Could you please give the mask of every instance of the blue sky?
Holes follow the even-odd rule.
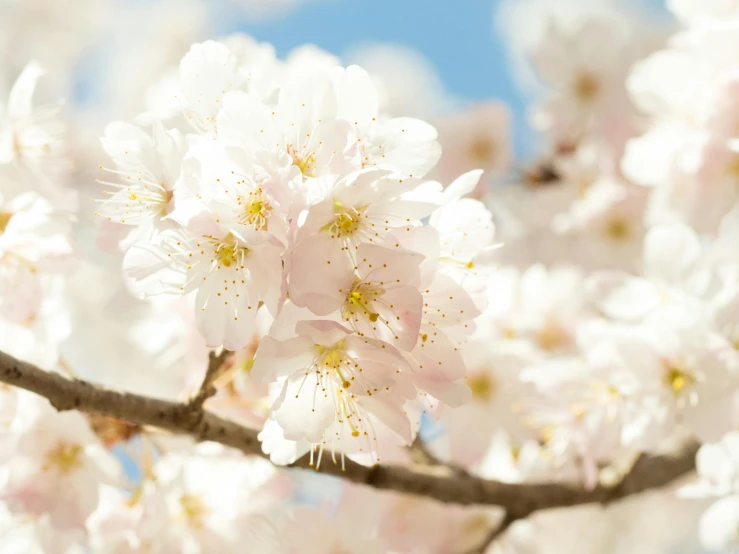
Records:
[[[224,24],[224,31],[245,31],[259,40],[273,43],[281,56],[301,44],[312,43],[334,54],[343,54],[359,44],[370,42],[396,43],[411,47],[423,54],[437,70],[448,91],[457,97],[470,101],[492,98],[504,100],[513,107],[517,117],[517,126],[521,127],[524,100],[516,88],[508,71],[505,46],[493,35],[493,14],[497,1],[485,0],[351,0],[318,0],[303,3],[286,15],[265,21],[245,24]]]
[[[426,56],[436,67],[450,90],[465,98],[478,99],[494,96],[513,99],[517,95],[507,74],[504,45],[497,41],[493,32],[493,13],[496,2],[489,0],[425,0],[421,1],[411,0],[323,0],[303,3],[285,16],[263,22],[238,25],[237,29],[245,31],[259,39],[275,44],[280,55],[303,43],[313,43],[333,53],[339,54],[362,42],[383,42],[398,43],[413,47]]]
[[[316,0],[302,3],[285,15],[260,22],[238,23],[224,13],[219,25],[221,32],[244,31],[258,39],[275,45],[281,56],[293,48],[310,42],[332,53],[340,55],[363,43],[372,42],[393,43],[411,47],[423,54],[436,69],[449,92],[466,102],[493,98],[505,101],[514,111],[516,151],[521,155],[532,152],[532,144],[525,144],[531,135],[526,132],[525,110],[526,99],[515,84],[510,69],[506,46],[494,32],[493,17],[500,0]],[[633,1],[645,8],[663,10],[664,0],[624,0]]]

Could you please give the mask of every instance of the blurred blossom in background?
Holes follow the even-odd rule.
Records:
[[[426,176],[468,197],[445,202],[490,235],[481,238],[448,215],[427,211],[417,219],[481,243],[456,271],[471,269],[493,239],[504,244],[482,286],[469,292],[469,312],[480,312],[474,332],[452,337],[450,359],[465,361],[467,404],[448,403],[429,385],[403,414],[434,456],[481,477],[511,482],[568,481],[592,488],[607,475],[621,475],[641,453],[660,453],[689,436],[704,443],[697,477],[721,490],[688,486],[680,493],[700,500],[677,502],[675,487],[605,508],[582,507],[539,514],[517,525],[487,553],[644,553],[733,552],[739,521],[738,485],[721,471],[736,461],[738,347],[736,246],[737,228],[737,89],[736,30],[722,35],[709,26],[739,8],[725,0],[491,0],[0,0],[0,99],[0,128],[30,121],[29,128],[0,133],[0,178],[23,187],[29,181],[64,185],[64,193],[43,192],[63,214],[55,233],[39,230],[42,246],[53,245],[54,271],[67,276],[63,294],[22,290],[16,281],[0,291],[28,302],[0,302],[0,315],[13,312],[13,326],[0,327],[0,350],[103,384],[163,398],[181,399],[199,386],[208,352],[186,300],[140,299],[136,286],[121,271],[122,251],[141,238],[122,226],[101,225],[88,199],[100,199],[103,167],[119,167],[108,156],[141,140],[129,127],[107,127],[111,121],[133,122],[148,129],[164,121],[171,133],[145,137],[180,173],[183,149],[196,145],[182,119],[180,62],[194,44],[213,39],[226,44],[248,76],[243,88],[266,105],[274,101],[283,78],[341,65],[360,64],[377,92],[378,114],[422,119],[435,127],[444,154]],[[297,545],[304,536],[317,552],[475,553],[500,513],[482,509],[443,506],[398,494],[375,498],[377,493],[311,475],[287,476],[259,457],[248,468],[215,444],[195,447],[180,438],[118,440],[127,432],[95,419],[94,434],[113,433],[115,458],[90,446],[101,491],[86,490],[77,515],[52,501],[53,524],[90,534],[94,552],[117,554],[137,551],[100,548],[124,525],[109,514],[127,513],[115,469],[122,460],[128,486],[148,477],[150,455],[164,478],[156,485],[233,502],[222,510],[238,532],[242,506],[229,492],[247,490],[254,505],[298,504],[290,530]],[[252,341],[239,345],[208,406],[258,431],[271,460],[289,464],[294,453],[272,415],[274,383],[257,382],[251,373],[257,349],[275,319],[263,308],[255,318]],[[220,543],[192,538],[199,549],[182,550],[173,531],[169,553],[220,552]],[[204,515],[188,493],[180,510],[202,527]],[[353,544],[371,518],[379,547]],[[685,363],[706,359],[715,379],[689,372]],[[156,493],[127,486],[157,513]],[[339,550],[325,550],[313,540],[322,533],[336,539]],[[477,168],[485,171],[478,184],[454,179]],[[389,461],[410,463],[406,449],[390,448]],[[274,527],[249,513],[256,535]],[[711,94],[702,99],[696,82],[711,82]],[[253,219],[266,227],[260,199]],[[0,509],[0,554],[4,522],[13,518]],[[29,513],[37,497],[22,496]],[[0,209],[0,236],[9,221]],[[22,100],[33,94],[33,112]],[[39,421],[54,417],[37,409]]]

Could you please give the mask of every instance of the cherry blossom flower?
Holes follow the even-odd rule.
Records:
[[[207,345],[238,349],[247,343],[254,328],[254,321],[259,302],[265,301],[271,304],[275,301],[281,273],[279,247],[267,243],[252,245],[233,232],[226,232],[212,219],[192,230],[183,229],[163,232],[153,242],[136,244],[126,253],[125,266],[127,274],[141,283],[140,290],[150,294],[172,293],[185,294],[198,290],[195,298],[197,323]]]
[[[401,354],[392,346],[380,341],[352,334],[350,330],[332,321],[299,321],[295,327],[296,337],[281,341],[266,336],[261,342],[256,354],[252,373],[257,380],[273,381],[286,376],[281,393],[272,408],[274,417],[283,430],[285,440],[303,441],[320,447],[319,459],[325,447],[342,452],[365,451],[377,456],[377,438],[373,418],[387,426],[406,441],[410,442],[410,424],[402,409],[403,400],[413,396],[413,389],[409,382],[408,367]]]
[[[476,198],[483,198],[489,189],[489,181],[507,171],[512,166],[511,123],[511,115],[507,107],[501,103],[493,102],[474,106],[466,110],[438,119],[437,125],[444,154],[434,172],[442,182],[450,182],[462,173],[477,169],[485,170],[485,178],[470,194]]]
[[[57,413],[46,400],[26,392],[17,392],[16,413],[2,437],[2,453],[6,474],[0,494],[1,499],[14,508],[40,514],[49,514],[53,525],[61,529],[82,528],[86,517],[95,509],[98,499],[98,484],[105,483],[112,485],[120,483],[120,468],[117,462],[98,440],[81,414],[73,412]]]
[[[294,255],[292,265],[293,278],[290,283],[290,297],[297,306],[305,306],[318,315],[326,315],[336,312],[343,321],[361,336],[384,340],[403,350],[410,350],[417,343],[421,321],[423,298],[419,290],[420,280],[419,265],[423,257],[417,253],[399,248],[390,248],[368,243],[360,245],[356,251],[356,266],[341,252],[324,251],[321,247],[322,241],[314,240],[303,242],[300,251]]]
[[[116,165],[116,169],[111,171],[122,183],[104,182],[114,190],[103,192],[107,196],[102,201],[97,213],[113,223],[136,227],[136,232],[144,239],[148,238],[158,230],[164,230],[173,226],[172,222],[166,219],[174,207],[174,192],[182,171],[182,160],[185,153],[184,137],[176,129],[165,132],[161,124],[154,124],[152,137],[131,123],[115,122],[107,126],[105,136],[102,140],[103,147]]]
[[[31,62],[25,68],[16,81],[8,96],[7,105],[0,106],[0,164],[9,164],[14,162],[25,168],[35,172],[37,177],[41,177],[43,181],[35,185],[48,189],[49,184],[44,178],[56,177],[64,168],[66,161],[66,154],[64,142],[65,127],[58,117],[59,106],[53,104],[34,108],[32,99],[38,80],[45,73],[38,63]]]

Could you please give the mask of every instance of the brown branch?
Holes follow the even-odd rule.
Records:
[[[215,395],[216,391],[214,383],[223,372],[223,367],[232,354],[230,350],[222,349],[217,355],[213,350],[209,354],[209,359],[207,368],[201,384],[198,390],[190,399],[188,403],[189,410],[196,412],[202,411],[203,405],[207,399]]]
[[[510,512],[506,512],[502,520],[495,526],[491,530],[482,542],[472,550],[468,551],[466,554],[484,554],[488,550],[489,546],[493,544],[518,518]]]
[[[435,456],[421,439],[419,434],[408,448],[411,460],[414,464],[432,467],[441,468],[457,476],[463,477],[468,475],[467,470],[460,466],[441,460]]]
[[[640,454],[635,461],[628,472],[617,485],[609,489],[604,488],[611,497],[606,496],[597,502],[605,504],[624,497],[641,492],[646,489],[635,490],[635,487],[643,486],[644,476],[654,470],[662,470],[655,465],[655,461],[663,458],[651,457],[645,454]],[[482,542],[476,547],[465,554],[484,554],[493,543],[516,521],[530,514],[517,514],[511,511],[506,511],[504,516],[498,525],[494,526]],[[685,450],[690,452],[694,450]]]
[[[413,462],[420,465],[431,466],[445,466],[444,462],[440,461],[433,453],[432,454],[421,439],[419,434],[408,448],[409,453]]]
[[[465,505],[495,505],[503,507],[510,516],[519,520],[538,510],[592,503],[607,503],[648,490],[664,486],[693,470],[697,445],[690,445],[675,456],[643,456],[628,475],[614,487],[599,486],[590,491],[564,484],[511,484],[482,479],[468,474],[460,475],[441,467],[362,466],[347,460],[345,472],[337,465],[327,464],[321,468],[321,472],[375,488],[422,496],[444,502]],[[206,411],[193,412],[186,403],[177,403],[109,389],[81,380],[46,371],[0,352],[0,382],[19,387],[43,396],[59,411],[74,409],[87,413],[113,417],[144,426],[151,426],[177,434],[188,435],[199,441],[213,441],[237,449],[246,454],[264,456],[255,431]],[[294,462],[293,467],[308,468],[308,456]]]

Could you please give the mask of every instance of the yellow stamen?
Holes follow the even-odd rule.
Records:
[[[248,248],[239,246],[236,239],[230,232],[216,248],[216,258],[219,264],[225,267],[230,267],[235,264],[240,263],[243,259],[250,251]]]
[[[59,442],[56,447],[47,453],[46,457],[46,461],[42,468],[45,472],[55,468],[60,474],[65,475],[82,466],[82,456],[83,450],[82,445]]]
[[[489,402],[492,398],[497,388],[496,383],[488,372],[481,372],[467,376],[467,383],[472,393],[472,398],[477,401],[482,402]]]
[[[665,384],[672,389],[673,393],[678,397],[684,389],[695,383],[695,377],[694,377],[682,369],[676,366],[672,366],[668,365],[664,380]]]
[[[596,76],[589,72],[585,71],[577,75],[574,82],[573,87],[576,98],[582,102],[587,103],[592,101],[599,95],[601,87],[600,83]]]
[[[184,516],[189,525],[197,529],[201,529],[204,524],[204,519],[207,514],[207,508],[201,498],[197,496],[188,494],[184,494],[178,499]]]
[[[0,233],[3,233],[6,229],[13,215],[12,213],[8,212],[0,212]]]

